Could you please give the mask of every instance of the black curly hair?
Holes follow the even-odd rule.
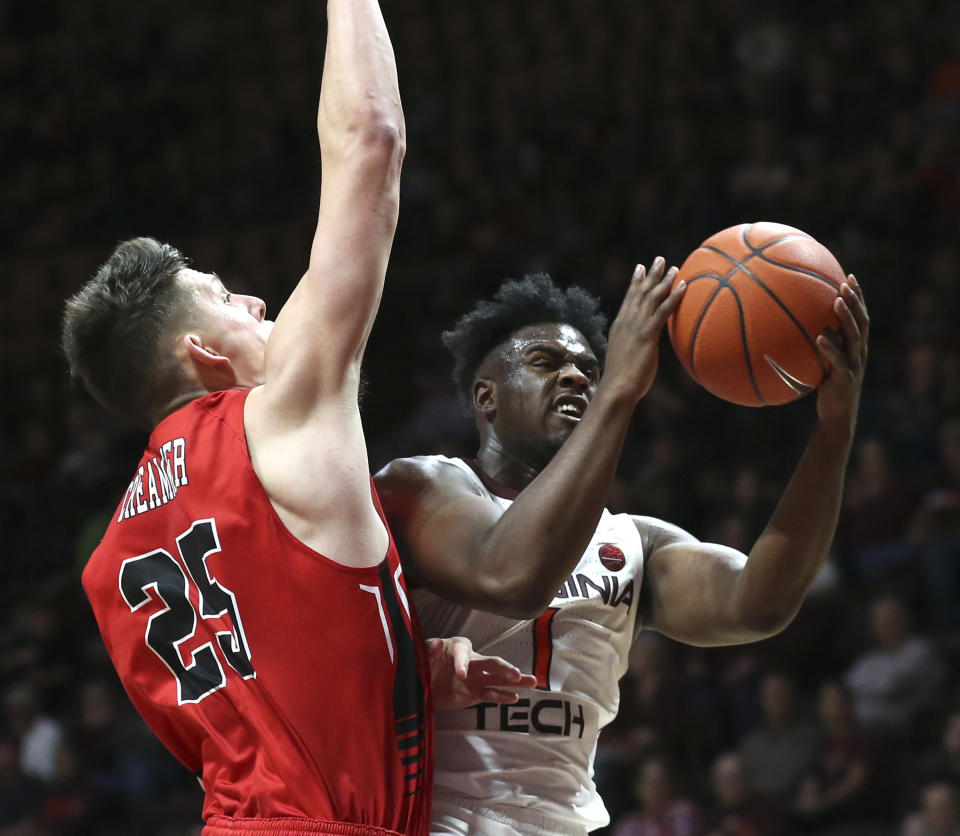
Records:
[[[606,331],[607,320],[599,307],[599,300],[582,288],[574,286],[563,291],[546,273],[528,274],[521,280],[509,280],[503,283],[491,299],[481,301],[471,311],[460,318],[453,329],[442,333],[442,342],[454,359],[453,380],[465,405],[470,406],[472,387],[477,370],[489,353],[517,330],[525,326],[544,322],[563,323],[573,326],[585,337],[601,364],[607,347]]]

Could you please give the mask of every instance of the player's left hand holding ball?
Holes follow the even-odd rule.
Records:
[[[481,702],[512,704],[520,698],[516,688],[533,688],[537,682],[535,676],[522,674],[520,669],[500,657],[485,656],[474,652],[470,640],[464,636],[444,639],[432,638],[427,641],[432,680],[434,707],[448,709],[465,708]]]
[[[842,340],[833,340],[823,333],[817,337],[817,347],[828,365],[828,374],[818,388],[817,409],[820,422],[827,424],[836,424],[853,433],[867,360],[869,329],[870,322],[862,290],[852,273],[847,278],[835,303],[835,309],[841,324]]]

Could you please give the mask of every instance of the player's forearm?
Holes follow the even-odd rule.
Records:
[[[614,477],[636,402],[635,396],[601,386],[579,424],[547,466],[523,491],[486,537],[479,556],[485,576],[498,579],[495,599],[511,608],[517,617],[536,615],[544,609],[575,567],[594,534]]]
[[[394,52],[378,3],[374,0],[329,0],[327,7],[328,33],[318,116],[318,133],[325,156],[346,151],[358,142],[365,144],[403,144],[404,124]]]
[[[844,477],[853,437],[849,427],[819,423],[816,428],[768,524],[751,551],[738,582],[735,598],[738,621],[758,633],[758,638],[779,632],[793,619],[828,553],[835,532],[843,490]]]

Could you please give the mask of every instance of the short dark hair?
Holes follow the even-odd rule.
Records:
[[[185,294],[175,280],[189,262],[175,247],[148,237],[139,237],[122,242],[88,282],[66,302],[62,326],[61,343],[73,379],[81,381],[95,399],[108,408],[146,427],[150,427],[163,403],[172,397],[181,379],[181,371],[174,357],[161,351],[162,337],[169,332],[172,323],[182,321],[187,309]]]
[[[509,280],[503,283],[491,299],[481,301],[471,311],[460,318],[453,329],[442,333],[442,342],[454,358],[453,380],[464,403],[470,406],[472,385],[477,371],[488,354],[513,333],[524,326],[547,322],[569,324],[582,334],[601,363],[607,347],[606,331],[607,321],[599,306],[599,299],[576,285],[563,290],[545,273],[527,274],[522,280]]]

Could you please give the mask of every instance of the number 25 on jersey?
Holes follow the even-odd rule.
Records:
[[[132,612],[136,612],[151,600],[159,599],[165,608],[150,616],[145,632],[145,643],[164,663],[176,679],[179,704],[197,703],[227,683],[220,656],[245,680],[256,676],[233,593],[210,575],[207,563],[209,556],[221,551],[215,519],[195,521],[176,541],[178,552],[186,569],[164,548],[124,560],[119,575],[120,592]],[[199,615],[204,619],[224,619],[225,628],[215,631],[216,646],[210,641],[181,657],[180,645],[195,635],[198,622],[198,611],[191,602],[190,581],[198,591]]]

